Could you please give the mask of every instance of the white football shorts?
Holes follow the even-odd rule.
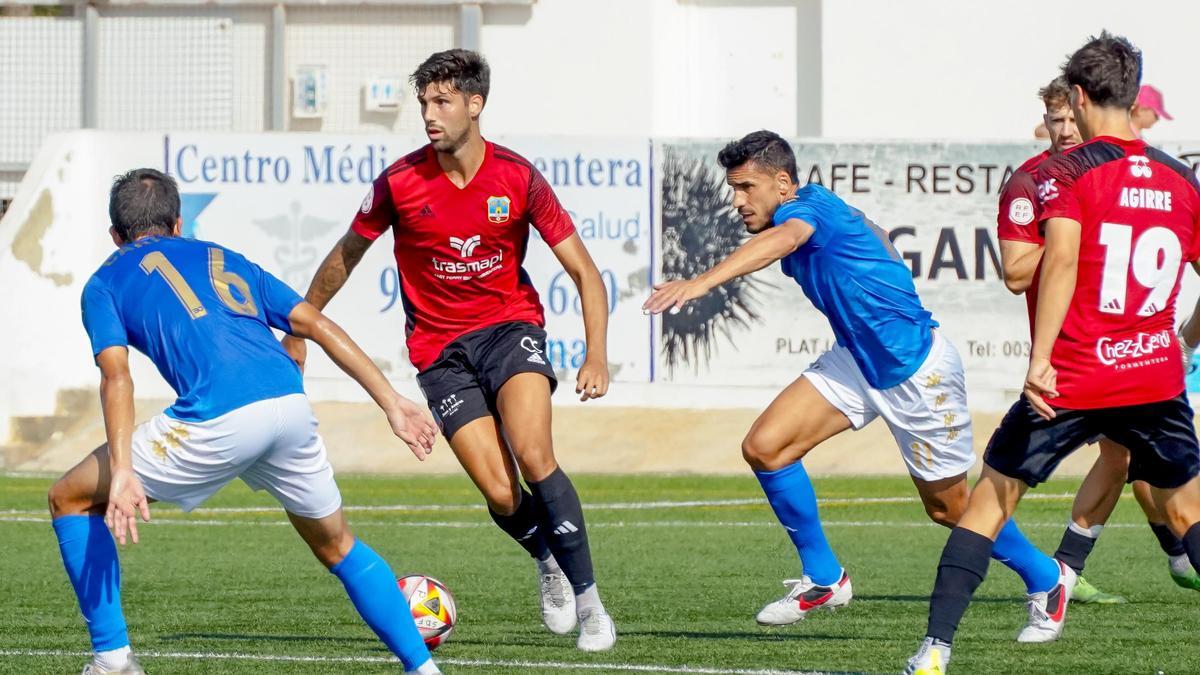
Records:
[[[239,477],[254,490],[267,490],[291,514],[316,519],[331,515],[341,506],[341,498],[312,409],[305,394],[294,394],[252,403],[213,419],[201,422],[184,422],[161,413],[136,428],[132,441],[133,466],[150,499],[177,504],[186,512],[194,509],[228,483]]]
[[[849,350],[837,345],[817,358],[803,374],[826,400],[846,416],[854,429],[860,429],[877,417],[883,417],[888,425],[911,475],[927,482],[963,474],[975,464],[970,416],[968,410],[962,361],[956,348],[935,329],[933,346],[922,365],[908,380],[885,390],[875,389],[867,382]]]

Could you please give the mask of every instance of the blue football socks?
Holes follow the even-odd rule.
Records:
[[[820,521],[815,493],[808,475],[801,462],[797,462],[776,471],[754,471],[777,517],[788,533],[800,557],[804,573],[817,585],[831,586],[841,580],[842,568],[826,539]]]
[[[1010,519],[999,532],[992,550],[992,558],[1005,565],[1018,574],[1026,585],[1027,593],[1047,592],[1057,585],[1061,569],[1056,561],[1042,552],[1026,539],[1013,520]]]
[[[98,652],[120,649],[129,645],[126,622],[122,612],[120,594],[120,569],[116,545],[102,517],[98,515],[69,515],[54,519],[52,523],[58,541],[62,559],[88,628],[93,649]]]
[[[361,540],[356,539],[351,549],[342,561],[329,570],[342,581],[352,602],[363,619],[392,652],[401,659],[407,671],[414,671],[430,661],[430,654],[411,616],[408,603],[399,588],[394,574],[387,562]]]

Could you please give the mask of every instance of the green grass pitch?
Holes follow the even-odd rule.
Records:
[[[830,478],[816,481],[828,536],[852,575],[856,595],[851,607],[780,629],[759,628],[753,621],[759,606],[783,593],[782,579],[799,575],[796,555],[751,477],[578,476],[602,595],[617,622],[620,637],[615,651],[589,655],[574,650],[574,637],[551,636],[539,623],[533,566],[523,552],[492,525],[466,477],[393,477],[341,476],[351,526],[401,573],[421,572],[444,580],[457,599],[461,620],[452,640],[436,652],[447,673],[748,672],[898,672],[919,641],[945,530],[928,524],[906,478]],[[379,673],[399,670],[357,616],[336,579],[315,561],[269,498],[236,483],[191,515],[163,505],[153,506],[154,523],[142,527],[142,543],[123,550],[124,604],[134,645],[150,673]],[[1128,494],[1093,554],[1086,575],[1097,587],[1129,596],[1127,606],[1072,606],[1063,640],[1049,645],[1017,645],[1013,638],[1025,619],[1022,589],[1015,575],[995,563],[966,617],[954,649],[954,673],[1200,673],[1200,595],[1170,584],[1163,555]],[[49,477],[0,477],[0,673],[79,672],[89,646],[44,509]],[[1038,545],[1050,552],[1058,543],[1077,481],[1050,482],[1023,504],[1017,520]]]

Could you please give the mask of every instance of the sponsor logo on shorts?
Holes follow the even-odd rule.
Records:
[[[1171,347],[1171,330],[1165,329],[1154,333],[1138,332],[1136,336],[1117,340],[1107,337],[1100,338],[1096,345],[1096,354],[1101,363],[1111,366],[1116,364],[1119,369],[1135,368],[1160,363],[1167,359],[1168,355],[1155,356],[1156,352]]]
[[[438,410],[439,416],[443,419],[452,415],[463,405],[463,401],[458,398],[456,394],[451,394],[441,400],[438,406]]]
[[[1014,200],[1010,205],[1008,216],[1011,221],[1018,225],[1026,225],[1032,222],[1034,218],[1034,211],[1032,203],[1028,198],[1022,197]]]
[[[520,342],[520,346],[530,354],[526,361],[540,365],[544,365],[547,363],[542,356],[542,351],[538,344],[536,339],[530,336],[523,336]]]

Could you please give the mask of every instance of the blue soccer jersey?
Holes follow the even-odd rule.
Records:
[[[193,422],[209,420],[253,402],[303,392],[301,371],[275,338],[271,327],[290,332],[288,315],[302,300],[294,290],[239,254],[209,242],[173,237],[147,237],[122,247],[108,259],[84,286],[82,312],[94,355],[112,346],[131,346],[149,357],[179,397],[165,413],[179,420]]]
[[[781,205],[774,214],[774,224],[779,225],[790,219],[801,219],[815,229],[806,243],[781,261],[784,273],[796,280],[815,307],[829,319],[838,344],[850,351],[868,383],[876,389],[886,389],[905,381],[920,368],[932,345],[931,329],[939,325],[924,308],[915,290],[910,269],[902,261],[884,231],[829,190],[817,184],[810,184],[798,190],[795,198]]]

